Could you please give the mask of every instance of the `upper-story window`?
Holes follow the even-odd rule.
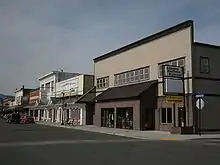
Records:
[[[184,72],[185,70],[185,58],[180,58],[182,59],[178,59],[166,62],[158,64],[158,77],[162,77],[162,66],[165,65],[170,65],[184,67]]]
[[[123,85],[139,82],[146,81],[150,79],[150,68],[148,65],[147,67],[141,68],[134,70],[121,73],[117,74],[115,74],[115,79],[114,79],[115,81],[114,82],[115,86]]]
[[[55,91],[54,90],[54,81],[52,81],[51,84],[51,92]]]
[[[50,93],[50,83],[46,83],[45,87],[48,94],[49,91]]]
[[[109,87],[109,77],[101,77],[103,78],[98,78],[97,81],[97,89],[105,88]]]
[[[210,65],[209,58],[207,57],[200,57],[200,73],[209,73],[210,71]]]

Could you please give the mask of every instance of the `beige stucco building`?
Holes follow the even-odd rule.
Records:
[[[179,127],[183,126],[181,122],[184,119],[184,127],[190,127],[198,131],[198,110],[195,104],[196,101],[195,94],[200,93],[204,94],[205,105],[201,114],[202,130],[215,130],[220,129],[220,122],[219,118],[220,114],[218,107],[220,107],[220,91],[218,88],[220,84],[220,76],[218,62],[220,59],[220,47],[196,42],[194,40],[194,25],[193,21],[189,20],[150,36],[108,53],[94,59],[95,90],[96,96],[93,100],[95,105],[94,120],[94,124],[98,126],[123,128],[141,130],[171,130],[172,127]],[[182,104],[173,104],[167,103],[166,98],[163,93],[162,64],[184,67],[185,101],[185,111]]]

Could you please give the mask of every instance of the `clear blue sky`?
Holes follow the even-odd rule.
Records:
[[[196,40],[199,41],[220,45],[220,0],[0,0],[0,63],[0,93],[11,94],[23,84],[30,88],[35,87],[39,84],[36,78],[52,70],[64,69],[66,71],[88,73],[92,73],[93,69],[93,58],[131,42],[147,36],[158,31],[192,18],[196,24]]]

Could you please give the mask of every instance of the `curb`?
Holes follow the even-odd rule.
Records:
[[[137,139],[146,140],[167,141],[184,141],[184,139],[179,139],[172,137],[167,137],[159,138],[161,137],[153,138],[149,137],[137,136],[126,136],[126,135],[122,133],[108,132],[97,131],[93,131],[86,129],[87,130],[75,128],[70,126],[56,125],[44,123],[37,123],[37,124],[49,126],[54,127],[63,128],[72,129],[84,131],[96,133],[98,133],[110,135],[125,137]]]

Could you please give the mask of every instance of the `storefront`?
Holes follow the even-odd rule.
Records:
[[[147,130],[151,130],[155,129],[155,118],[154,111],[157,107],[157,81],[149,81],[151,82],[146,82],[132,85],[110,88],[105,91],[99,95],[95,99],[95,105],[94,124],[98,126],[104,127],[119,128],[124,129]]]

